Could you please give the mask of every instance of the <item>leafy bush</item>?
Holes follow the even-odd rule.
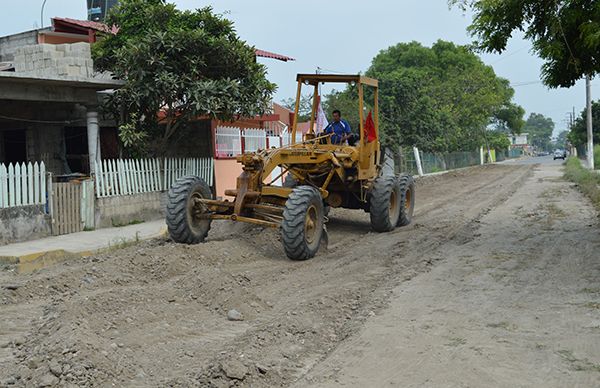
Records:
[[[596,172],[588,170],[581,164],[580,160],[574,157],[572,157],[567,160],[564,174],[565,178],[576,183],[581,192],[588,196],[596,207],[600,209],[600,174]]]
[[[594,148],[594,159],[595,169],[598,170],[600,169],[600,145],[596,145]]]

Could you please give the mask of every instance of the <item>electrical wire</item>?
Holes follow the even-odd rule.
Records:
[[[528,86],[526,85],[540,84],[543,82],[539,80],[535,80],[537,81],[529,81],[512,84],[510,84],[511,87]]]
[[[562,11],[562,7],[559,7],[558,2],[559,1],[555,0],[555,2],[557,9],[558,13],[557,18],[558,23],[561,34],[565,42],[567,48],[575,66],[575,67],[578,72],[578,68],[577,61],[569,44],[563,29],[562,24],[560,18],[560,12]]]
[[[2,119],[14,121],[27,122],[31,123],[48,124],[69,124],[86,121],[86,119],[67,120],[61,121],[55,121],[37,120],[27,119],[15,117],[0,115],[0,119]]]
[[[494,61],[489,64],[492,65],[493,65],[506,59],[520,52],[529,47],[530,46],[526,45],[512,52],[501,56],[501,57]]]

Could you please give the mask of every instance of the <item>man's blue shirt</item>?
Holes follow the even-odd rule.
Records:
[[[346,120],[342,119],[338,122],[332,121],[325,129],[324,132],[328,134],[333,132],[334,133],[331,138],[332,144],[341,144],[343,136],[351,133],[351,129],[349,124]]]

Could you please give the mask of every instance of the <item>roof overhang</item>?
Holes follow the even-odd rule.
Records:
[[[86,79],[44,78],[39,78],[28,76],[24,76],[14,72],[0,72],[0,100],[34,101],[53,102],[64,102],[88,104],[96,104],[98,101],[97,92],[117,89],[123,85],[122,81],[107,79]]]

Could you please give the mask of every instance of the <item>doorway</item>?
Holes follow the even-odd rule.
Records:
[[[4,160],[6,164],[12,163],[13,164],[27,162],[26,134],[26,130],[6,130],[1,132],[3,137],[4,153]]]

